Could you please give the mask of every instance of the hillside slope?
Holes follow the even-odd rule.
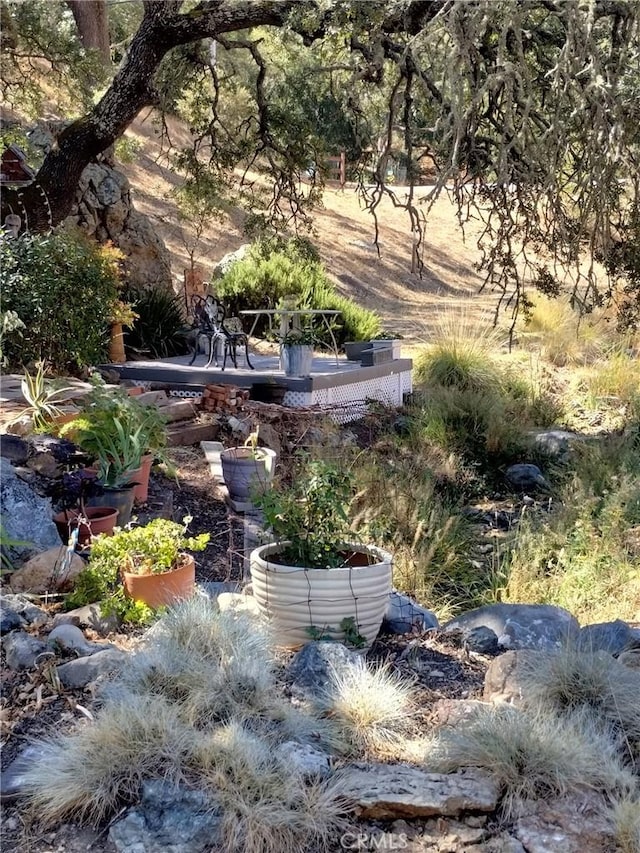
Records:
[[[465,241],[457,225],[453,205],[444,197],[438,201],[431,215],[426,236],[423,275],[411,274],[411,233],[407,215],[385,200],[379,207],[380,235],[380,257],[373,244],[374,227],[371,215],[363,209],[353,186],[347,186],[343,191],[335,185],[326,187],[324,207],[316,212],[313,239],[330,274],[343,293],[380,313],[386,326],[414,340],[426,339],[443,312],[488,313],[496,303],[491,294],[477,295],[482,280],[473,267],[479,256],[472,235]],[[134,163],[123,166],[131,181],[136,208],[152,218],[171,253],[175,288],[181,288],[184,268],[190,265],[186,246],[190,238],[178,220],[177,209],[170,193],[180,182],[168,165],[157,125],[151,113],[140,117],[126,134],[142,145]],[[208,277],[215,263],[247,241],[242,232],[242,214],[238,214],[221,222],[212,222],[197,247],[195,258]],[[185,128],[172,122],[170,131],[173,145],[188,142]]]

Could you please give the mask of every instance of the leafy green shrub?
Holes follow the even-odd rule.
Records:
[[[255,243],[245,257],[234,264],[228,272],[219,280],[211,282],[218,298],[225,303],[230,314],[235,314],[242,310],[270,307],[275,308],[284,299],[295,297],[296,303],[314,309],[339,310],[343,315],[337,319],[335,333],[337,341],[342,344],[345,340],[366,340],[380,332],[381,322],[377,314],[340,295],[328,278],[314,250],[308,242],[297,240],[287,242],[270,240]],[[325,331],[318,328],[318,337],[324,339]],[[257,324],[256,329],[259,333],[264,331],[264,325]]]
[[[126,292],[127,300],[133,303],[138,316],[131,328],[124,331],[124,341],[126,349],[137,356],[144,354],[156,358],[165,358],[186,353],[188,349],[187,340],[188,327],[185,317],[184,306],[180,297],[162,289],[139,290],[130,288]]]
[[[186,534],[186,526],[164,519],[155,519],[146,525],[117,531],[111,536],[99,536],[92,545],[89,565],[78,577],[74,590],[66,600],[71,608],[101,600],[106,612],[114,612],[125,621],[145,621],[150,609],[145,608],[140,613],[140,606],[125,598],[120,582],[121,571],[139,574],[163,573],[178,565],[180,551],[186,549],[197,551],[204,550],[209,539],[209,533],[189,538]]]
[[[321,460],[305,461],[289,486],[281,480],[255,498],[255,504],[263,511],[266,526],[272,530],[277,542],[288,542],[277,555],[276,561],[288,565],[325,569],[344,566],[344,541],[348,539],[348,523],[347,508],[353,495],[353,484],[349,471]]]
[[[3,240],[0,245],[0,281],[4,311],[14,311],[24,324],[20,336],[14,335],[6,339],[4,356],[9,364],[19,367],[33,361],[45,362],[60,373],[105,361],[107,353],[110,310],[118,294],[119,274],[118,266],[119,252],[109,247],[99,246],[81,235],[65,232],[46,236],[26,234],[14,239]]]

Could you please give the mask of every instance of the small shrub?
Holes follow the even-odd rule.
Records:
[[[127,298],[134,306],[138,316],[131,328],[124,331],[124,341],[126,349],[138,357],[144,354],[156,358],[165,358],[183,354],[188,351],[187,338],[188,330],[182,298],[163,289],[138,290],[130,287],[127,291]]]
[[[381,323],[377,314],[340,295],[330,281],[317,257],[300,240],[288,241],[262,241],[253,245],[247,256],[236,262],[220,280],[211,283],[216,294],[225,304],[230,314],[237,314],[240,310],[267,307],[276,308],[282,300],[294,297],[297,303],[313,309],[339,310],[344,313],[336,322],[335,336],[339,344],[347,340],[365,340],[381,331]],[[316,331],[320,339],[325,340],[327,332],[318,326]],[[263,333],[265,327],[258,324],[256,330]]]
[[[14,239],[2,241],[0,248],[0,284],[3,296],[3,311],[13,311],[24,325],[19,334],[6,338],[4,354],[9,364],[19,367],[33,361],[45,362],[58,372],[72,371],[104,361],[107,355],[109,319],[111,308],[118,295],[120,254],[110,247],[99,246],[80,234],[63,232],[46,236],[26,234]]]
[[[100,600],[106,612],[116,613],[124,621],[148,621],[152,616],[152,611],[126,598],[121,585],[121,572],[126,571],[137,574],[161,573],[176,567],[180,552],[186,549],[197,551],[205,549],[210,534],[203,534],[193,537],[186,536],[186,526],[164,519],[154,519],[146,525],[118,530],[111,536],[100,536],[93,542],[89,564],[78,577],[73,591],[67,598],[67,607],[77,607]]]

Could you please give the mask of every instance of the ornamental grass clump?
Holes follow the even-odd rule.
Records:
[[[237,612],[220,612],[210,600],[197,598],[179,604],[152,628],[142,649],[131,657],[114,683],[103,688],[96,719],[83,721],[76,732],[48,741],[25,776],[25,788],[34,816],[48,824],[65,819],[95,824],[114,814],[119,807],[137,802],[145,780],[162,779],[203,791],[214,810],[222,809],[221,840],[215,847],[225,853],[296,853],[301,850],[326,850],[341,830],[345,808],[339,778],[323,782],[307,777],[281,744],[293,740],[318,746],[330,727],[312,716],[292,707],[275,687],[274,662],[267,635],[253,617]]]
[[[409,732],[413,709],[413,699],[410,685],[387,667],[370,669],[365,666],[349,666],[332,673],[330,686],[322,704],[349,746],[351,751],[377,757],[397,760],[405,745]]]
[[[560,714],[570,714],[577,710],[590,713],[605,726],[620,745],[623,757],[626,751],[628,757],[640,757],[640,671],[625,666],[612,659],[607,652],[583,651],[568,647],[553,653],[536,655],[535,661],[524,661],[522,669],[523,692],[530,707]]]
[[[222,825],[224,851],[241,850],[245,853],[298,853],[302,850],[325,850],[343,827],[346,805],[341,794],[340,782],[334,780],[327,783],[305,780],[299,769],[267,740],[255,735],[240,722],[235,721],[219,728],[207,738],[198,738],[192,760],[198,770],[200,783],[214,794],[223,807],[224,813]]]
[[[178,781],[192,744],[191,733],[180,717],[178,709],[160,695],[141,695],[124,690],[114,697],[93,722],[85,722],[73,733],[46,740],[41,744],[39,757],[23,776],[24,790],[27,802],[34,814],[46,825],[69,818],[95,825],[114,812],[121,802],[134,800],[144,779],[158,777]]]
[[[204,729],[236,716],[242,717],[271,716],[278,713],[279,701],[276,694],[274,669],[269,634],[265,626],[245,614],[221,611],[204,596],[197,596],[165,614],[154,630],[152,638],[134,658],[121,679],[127,688],[162,695],[179,706],[182,717],[191,724]]]
[[[504,705],[480,710],[468,720],[455,726],[440,729],[429,748],[425,760],[428,767],[446,772],[466,767],[477,767],[489,771],[498,779],[503,788],[502,809],[505,818],[516,816],[525,801],[562,796],[573,790],[590,789],[610,794],[616,791],[625,795],[636,790],[636,778],[622,766],[616,744],[591,714],[578,712],[562,717],[549,713],[534,714]]]

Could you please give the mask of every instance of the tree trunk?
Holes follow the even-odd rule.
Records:
[[[142,109],[156,102],[153,77],[163,56],[174,47],[216,35],[261,25],[281,25],[297,0],[252,0],[251,4],[219,2],[199,14],[179,14],[180,0],[146,0],[144,18],[132,41],[127,55],[103,97],[90,112],[67,127],[58,138],[57,143],[47,155],[32,184],[24,188],[3,190],[1,201],[1,222],[10,213],[21,217],[23,229],[32,232],[47,232],[69,215],[82,171],[96,156],[110,147],[122,134]],[[94,4],[79,0],[74,5],[82,7]]]
[[[67,4],[70,8],[76,23],[81,42],[86,48],[96,50],[106,66],[111,63],[110,41],[106,0],[67,0]]]

